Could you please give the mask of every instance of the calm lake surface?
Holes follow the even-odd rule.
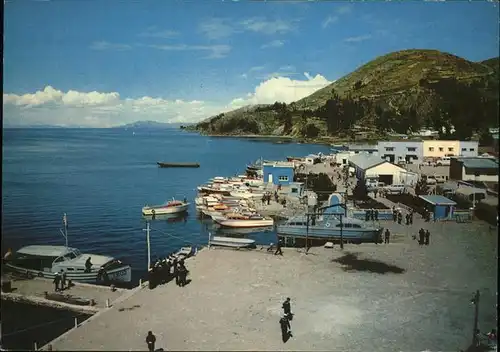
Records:
[[[258,158],[281,160],[290,155],[297,156],[329,151],[328,146],[291,143],[277,144],[269,140],[207,137],[174,129],[134,131],[117,129],[5,129],[3,133],[3,171],[2,248],[17,249],[23,245],[38,244],[64,245],[64,239],[60,233],[63,212],[68,214],[69,245],[86,252],[116,256],[131,264],[135,283],[146,272],[147,260],[146,234],[143,230],[146,224],[141,214],[141,206],[161,203],[172,197],[181,198],[186,197],[193,202],[185,221],[153,221],[151,236],[152,256],[163,256],[186,245],[206,245],[209,233],[197,218],[194,203],[196,187],[214,176],[228,176],[244,173],[246,164]],[[187,162],[200,162],[200,169],[159,169],[156,161]],[[275,240],[275,235],[271,232],[250,234],[249,236],[264,244]]]

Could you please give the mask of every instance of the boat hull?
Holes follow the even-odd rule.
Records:
[[[255,240],[249,239],[236,238],[228,237],[217,236],[213,236],[210,240],[210,245],[213,246],[219,246],[235,248],[248,248],[255,247]]]
[[[286,236],[300,238],[306,238],[306,233],[308,238],[315,238],[329,240],[340,240],[342,236],[344,241],[348,241],[357,243],[368,242],[372,243],[376,242],[379,243],[381,238],[382,229],[361,229],[343,228],[341,237],[341,231],[337,229],[310,226],[308,230],[305,226],[297,226],[277,225],[277,234],[280,236]]]
[[[252,220],[243,220],[229,219],[222,217],[212,217],[214,221],[223,227],[238,228],[247,228],[266,227],[273,226],[274,222],[272,219]]]
[[[189,203],[186,203],[186,204],[175,206],[168,207],[164,206],[144,207],[142,210],[142,214],[146,216],[158,215],[175,214],[181,213],[187,211],[188,207],[189,207]]]
[[[127,283],[132,281],[132,271],[130,265],[124,265],[117,268],[107,271],[106,272],[108,276],[108,282],[99,277],[98,269],[93,269],[90,273],[80,272],[74,272],[66,271],[66,276],[67,280],[78,282],[98,284],[107,283]],[[41,277],[53,280],[56,272],[33,270],[35,269],[28,269],[20,267],[7,263],[6,266],[7,267],[14,272],[24,275],[28,274],[34,277]]]
[[[173,163],[157,162],[157,165],[161,168],[199,168],[201,164],[197,163]]]

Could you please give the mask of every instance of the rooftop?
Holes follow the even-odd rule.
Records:
[[[420,195],[419,197],[427,202],[432,204],[435,205],[456,205],[457,203],[443,196],[439,195]]]
[[[498,169],[499,165],[497,161],[492,158],[482,157],[460,157],[456,159],[461,162],[462,162],[463,166],[467,168],[489,169]]]
[[[262,165],[265,166],[282,167],[294,167],[295,164],[293,162],[275,161],[273,162],[266,162]]]
[[[349,162],[359,167],[360,168],[365,170],[373,167],[388,162],[380,157],[375,155],[365,154],[358,154],[351,157],[350,156]]]

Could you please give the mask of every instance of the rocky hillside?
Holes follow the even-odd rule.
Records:
[[[313,94],[289,105],[277,103],[270,105],[251,106],[214,116],[190,128],[206,134],[254,134],[305,137],[315,138],[325,136],[378,138],[388,132],[406,133],[427,127],[447,130],[441,138],[468,138],[476,131],[481,131],[489,127],[498,126],[498,85],[499,59],[495,58],[479,62],[472,62],[456,56],[434,50],[404,50],[379,57]],[[452,135],[452,126],[456,130]]]

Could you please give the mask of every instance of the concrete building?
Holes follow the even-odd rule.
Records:
[[[290,189],[289,192],[289,196],[300,198],[302,198],[304,194],[305,186],[306,185],[302,182],[290,182],[289,185]]]
[[[377,145],[365,144],[363,145],[359,144],[352,144],[348,146],[348,151],[351,155],[362,154],[374,155],[378,155],[378,147]]]
[[[387,185],[398,184],[402,183],[402,173],[406,172],[405,168],[400,167],[380,158],[380,157],[372,155],[363,155],[361,154],[350,157],[349,164],[354,168],[357,179],[361,180],[365,180],[368,178],[377,178],[379,182],[383,182]]]
[[[460,155],[460,141],[438,140],[423,140],[423,158],[439,158],[447,156],[456,156]]]
[[[271,183],[277,185],[288,185],[293,182],[294,174],[294,162],[275,162],[271,163],[263,163],[263,176],[264,182]]]
[[[479,142],[477,141],[459,141],[460,150],[458,155],[460,156],[467,157],[476,157],[478,156]]]
[[[455,180],[470,181],[493,182],[498,182],[499,171],[498,169],[499,165],[497,161],[491,158],[477,157],[456,157],[450,159],[450,179]]]
[[[433,215],[433,219],[451,219],[453,216],[454,209],[457,203],[441,195],[420,195],[419,197],[425,202],[425,206]]]
[[[423,145],[422,141],[382,141],[377,144],[378,152],[379,156],[384,159],[392,163],[404,162],[409,163],[413,163],[417,164],[423,162]]]

